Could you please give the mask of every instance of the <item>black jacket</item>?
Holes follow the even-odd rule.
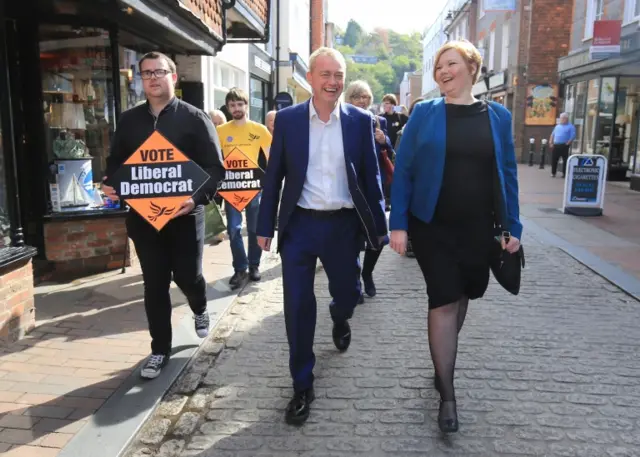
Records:
[[[132,108],[122,113],[112,140],[110,154],[107,160],[106,173],[108,186],[108,177],[113,174],[144,141],[156,130],[164,136],[176,147],[208,173],[211,178],[193,196],[196,207],[208,204],[213,198],[217,190],[219,182],[223,180],[225,175],[222,159],[221,148],[216,130],[210,118],[201,110],[175,97],[162,111],[157,118],[152,113],[148,102]]]

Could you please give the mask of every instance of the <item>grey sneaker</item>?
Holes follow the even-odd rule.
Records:
[[[208,312],[205,312],[199,315],[194,315],[195,323],[195,327],[196,333],[200,338],[204,338],[208,336],[209,332],[210,320]]]
[[[169,356],[160,354],[151,354],[143,366],[141,370],[141,377],[147,379],[153,379],[157,377],[161,372],[162,368],[168,363]]]

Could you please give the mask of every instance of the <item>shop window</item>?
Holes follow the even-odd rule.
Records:
[[[584,136],[585,118],[587,102],[587,81],[577,83],[576,88],[574,120],[573,122],[576,129],[576,138],[572,145],[572,153],[578,154],[583,152],[583,145],[582,140]]]
[[[139,69],[139,61],[144,54],[121,46],[119,50],[120,99],[121,105],[121,110],[125,111],[139,104],[146,102],[146,97],[144,92],[142,80]]]
[[[564,111],[568,114],[569,118],[569,122],[573,124],[575,119],[575,112],[574,114],[575,106],[575,93],[576,85],[567,85],[565,89],[564,100]]]
[[[638,115],[639,101],[638,97],[640,90],[640,78],[636,77],[621,77],[617,93],[616,112],[612,145],[612,156],[619,156],[628,169],[632,170],[635,146],[638,140]]]
[[[51,188],[51,206],[53,211],[73,211],[94,209],[111,209],[114,205],[104,199],[99,188],[106,166],[106,161],[115,124],[115,107],[111,45],[108,31],[98,28],[51,25],[41,25],[40,30],[40,56],[42,72],[43,108],[47,140],[47,152],[54,184]]]
[[[2,139],[1,122],[0,125],[0,249],[10,246],[11,242],[10,238],[11,226],[8,210],[8,193],[6,177],[10,171],[6,169],[4,158],[4,153]]]
[[[595,153],[608,157],[610,165],[619,165],[621,161],[621,157],[612,148],[612,143],[614,131],[614,110],[616,90],[616,77],[606,77],[601,79],[601,86],[598,107],[598,111],[595,135]]]
[[[261,80],[254,78],[250,78],[250,111],[249,115],[250,119],[256,122],[260,123],[264,123],[264,117],[265,113],[264,104],[265,93],[264,88],[264,84]]]
[[[587,101],[584,125],[584,136],[583,153],[588,154],[594,154],[594,141],[596,134],[597,119],[598,113],[599,84],[599,79],[593,79],[588,82],[587,91]]]

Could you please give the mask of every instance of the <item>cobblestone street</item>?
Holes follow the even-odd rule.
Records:
[[[353,340],[349,351],[339,355],[331,340],[331,323],[327,307],[329,299],[324,271],[318,271],[316,287],[319,313],[316,337],[316,399],[308,423],[299,429],[285,425],[282,412],[291,395],[286,338],[282,310],[282,290],[279,268],[267,272],[259,290],[245,291],[196,358],[135,439],[126,456],[196,457],[313,456],[444,456],[455,455],[508,456],[621,457],[640,456],[640,336],[639,303],[557,249],[543,246],[526,234],[527,266],[520,296],[513,298],[493,283],[484,299],[472,303],[460,343],[456,384],[461,425],[459,433],[446,438],[440,435],[436,421],[438,401],[432,386],[432,371],[426,332],[426,298],[423,281],[414,259],[401,258],[386,247],[375,273],[379,295],[358,308],[352,322]]]

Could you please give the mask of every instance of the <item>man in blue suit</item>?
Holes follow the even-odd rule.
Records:
[[[387,226],[374,138],[373,117],[365,111],[339,101],[344,85],[346,66],[344,57],[335,49],[319,48],[310,57],[307,78],[313,90],[313,97],[311,101],[284,109],[277,113],[269,163],[263,182],[263,190],[257,226],[258,243],[265,250],[269,250],[273,236],[281,187],[284,179],[278,222],[279,233],[277,246],[282,259],[285,322],[290,352],[290,370],[293,381],[294,395],[286,410],[285,420],[290,424],[301,425],[307,420],[314,397],[313,384],[313,369],[315,362],[313,348],[317,309],[314,287],[317,258],[321,261],[328,278],[330,293],[334,300],[330,308],[333,325],[333,342],[339,351],[347,351],[351,340],[349,321],[360,295],[357,258],[365,240],[376,248],[387,233]]]

